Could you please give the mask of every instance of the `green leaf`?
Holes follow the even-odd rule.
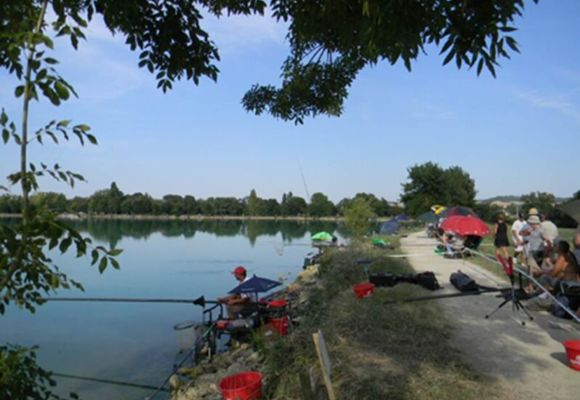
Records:
[[[66,100],[68,99],[70,95],[68,90],[61,82],[57,81],[56,81],[54,85],[54,88],[57,94],[61,99]]]
[[[92,260],[91,261],[91,265],[95,265],[98,260],[99,254],[97,250],[92,250],[91,252],[91,256]]]
[[[10,135],[10,133],[7,129],[3,129],[2,132],[2,138],[4,143],[7,143],[9,139]]]
[[[109,258],[109,260],[114,269],[120,269],[120,265],[118,261],[117,260],[113,258]]]
[[[24,85],[20,85],[15,88],[15,92],[14,93],[17,98],[21,97],[24,92]]]
[[[108,261],[107,257],[103,257],[100,262],[99,265],[99,272],[102,273],[103,273],[107,266],[107,261]]]
[[[90,143],[94,144],[92,145],[96,145],[98,144],[97,140],[95,136],[91,134],[86,134],[86,136]]]
[[[60,253],[65,253],[68,249],[72,243],[72,239],[70,237],[66,237],[68,238],[64,239],[60,242],[59,249],[62,252]]]
[[[449,63],[453,58],[455,54],[455,49],[453,48],[448,54],[444,60],[443,65],[445,65]]]
[[[0,125],[4,125],[3,126],[8,122],[8,117],[4,110],[3,109],[1,114],[0,112]]]
[[[108,253],[110,256],[115,257],[121,254],[124,251],[121,249],[111,249]]]
[[[481,74],[483,67],[484,63],[484,59],[482,58],[481,58],[478,63],[477,70],[477,75],[479,76]]]
[[[47,57],[43,60],[48,64],[49,64],[53,65],[58,64],[58,60],[55,59],[50,57]]]

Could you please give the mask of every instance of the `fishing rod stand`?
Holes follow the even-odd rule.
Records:
[[[513,262],[511,257],[507,263],[499,254],[497,257],[509,278],[511,283],[510,288],[500,290],[501,294],[497,297],[503,297],[504,299],[490,314],[485,315],[485,319],[489,319],[499,310],[509,303],[511,303],[513,313],[522,312],[528,317],[530,321],[535,320],[521,300],[526,300],[530,297],[522,288],[521,274],[519,277],[519,288],[515,287]],[[525,319],[518,322],[523,326],[526,325]]]

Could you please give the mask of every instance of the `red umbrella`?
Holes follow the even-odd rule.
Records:
[[[446,218],[440,226],[441,229],[446,232],[453,232],[458,235],[463,236],[473,235],[482,237],[490,234],[490,230],[488,226],[484,221],[477,217],[469,215],[467,216],[461,216],[453,216]]]

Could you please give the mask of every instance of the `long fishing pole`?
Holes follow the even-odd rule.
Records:
[[[297,157],[297,160],[301,176],[306,194],[308,202],[310,202],[310,196],[306,181],[301,164],[299,159]]]
[[[131,387],[143,389],[154,390],[158,389],[158,387],[152,385],[140,384],[128,382],[97,378],[76,375],[53,372],[52,371],[51,375],[57,377],[67,378],[95,382],[115,385],[122,386]],[[166,392],[171,392],[167,389],[163,388],[159,390]]]
[[[500,292],[506,289],[492,288],[482,288],[476,291],[456,293],[436,295],[415,297],[393,300],[388,300],[383,303],[387,305],[394,304],[401,304],[414,302],[434,300],[441,299],[462,297],[478,295],[488,293]]]
[[[217,304],[217,301],[207,300],[202,296],[202,297],[195,299],[159,299],[151,298],[153,299],[141,298],[103,298],[81,297],[68,297],[64,298],[60,297],[47,297],[42,300],[49,301],[74,302],[116,302],[139,303],[181,303],[198,305],[202,306],[205,304]]]

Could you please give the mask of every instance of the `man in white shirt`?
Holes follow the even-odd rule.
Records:
[[[512,240],[515,247],[514,256],[522,265],[524,262],[524,239],[520,232],[525,229],[527,224],[524,216],[523,212],[518,212],[518,219],[516,219],[512,225],[511,229],[512,235]]]
[[[230,319],[236,319],[239,315],[246,316],[252,313],[256,310],[257,296],[255,293],[243,293],[241,294],[232,294],[228,296],[216,299],[218,302],[226,305],[229,320]],[[241,284],[248,280],[246,269],[242,266],[237,266],[232,273],[236,280]]]
[[[550,216],[548,214],[544,214],[543,219],[540,225],[540,227],[543,236],[548,243],[546,243],[551,249],[554,245],[555,239],[559,236],[559,232],[557,226],[550,220]]]

